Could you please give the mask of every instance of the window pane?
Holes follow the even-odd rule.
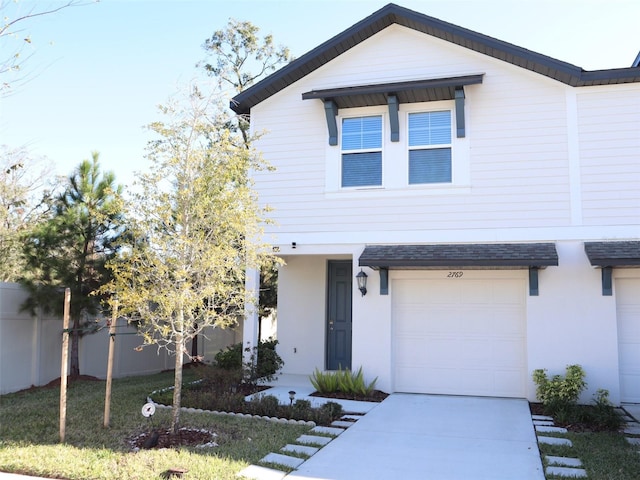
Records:
[[[452,181],[451,164],[451,148],[444,148],[442,149],[415,150],[409,151],[409,184],[436,183],[449,183]]]
[[[451,111],[438,111],[434,112],[413,113],[409,114],[409,146],[415,146],[451,144]]]
[[[382,184],[382,156],[381,152],[372,152],[368,153],[342,154],[342,187],[379,186]]]
[[[382,116],[373,116],[371,117],[345,118],[342,122],[342,150],[352,150],[375,149],[381,148],[382,144]]]

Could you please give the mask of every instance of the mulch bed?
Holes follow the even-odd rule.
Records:
[[[143,432],[129,439],[128,443],[133,450],[144,449],[176,448],[182,446],[190,446],[213,447],[217,446],[216,440],[218,436],[216,433],[203,429],[180,428],[177,432],[173,432],[169,429],[159,429]]]
[[[372,402],[381,402],[389,396],[389,394],[378,390],[374,390],[370,395],[366,396],[357,395],[351,394],[347,394],[342,392],[324,393],[314,392],[309,396],[346,400],[350,400]]]
[[[32,385],[31,387],[21,390],[15,393],[19,393],[43,389],[50,389],[60,387],[61,383],[61,376],[44,385],[40,386],[36,386]],[[93,376],[83,375],[71,376],[70,374],[67,378],[67,384],[68,386],[72,384],[77,381],[90,381],[103,382],[105,381]]]
[[[610,431],[612,430],[604,426],[577,422],[575,423],[566,423],[560,422],[554,419],[554,425],[558,427],[565,427],[569,432],[580,433],[594,433]],[[542,403],[534,403],[530,402],[529,404],[531,413],[533,415],[549,415],[544,410]]]

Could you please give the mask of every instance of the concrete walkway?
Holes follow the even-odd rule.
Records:
[[[622,407],[625,411],[633,417],[638,422],[640,422],[640,404],[623,404]]]
[[[292,480],[324,479],[339,480],[396,478],[438,480],[545,480],[527,400],[402,394],[393,394],[310,458],[285,478]]]

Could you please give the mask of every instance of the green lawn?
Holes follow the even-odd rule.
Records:
[[[105,381],[80,381],[68,387],[66,442],[59,444],[59,388],[39,389],[0,396],[0,471],[66,479],[142,479],[167,478],[163,475],[168,469],[178,467],[188,469],[185,479],[236,479],[237,472],[309,431],[310,427],[279,424],[261,420],[236,418],[205,413],[181,413],[181,426],[204,428],[216,432],[218,447],[208,448],[151,449],[133,452],[128,443],[128,439],[155,426],[170,426],[170,410],[158,409],[151,423],[140,414],[148,393],[173,384],[173,373],[113,380],[110,429],[103,428]]]
[[[621,433],[607,432],[599,433],[568,433],[559,436],[572,440],[573,447],[563,447],[540,444],[540,449],[543,454],[579,458],[583,463],[583,467],[586,471],[589,480],[640,480],[640,456],[639,449],[629,444]],[[548,480],[564,477],[548,476]]]

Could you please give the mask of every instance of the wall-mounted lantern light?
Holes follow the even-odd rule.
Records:
[[[366,283],[367,285],[367,274],[365,273],[361,270],[356,276],[358,287],[363,297],[367,292]]]

